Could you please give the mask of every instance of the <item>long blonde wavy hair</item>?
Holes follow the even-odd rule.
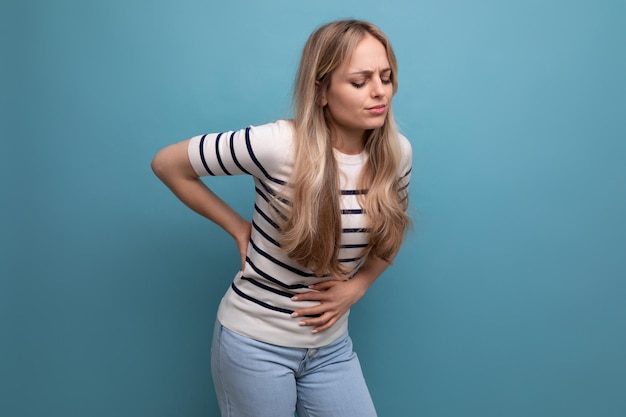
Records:
[[[281,227],[281,245],[290,256],[319,275],[340,276],[345,273],[338,260],[341,235],[340,192],[338,168],[333,151],[331,132],[325,107],[321,105],[321,96],[330,85],[331,75],[345,60],[350,58],[357,44],[368,34],[379,40],[385,47],[390,65],[393,93],[397,91],[397,61],[389,41],[383,32],[371,23],[357,20],[343,20],[329,23],[321,27],[310,36],[303,50],[295,84],[294,100],[295,163],[290,182],[292,192],[286,220]],[[410,220],[406,212],[408,202],[406,190],[401,190],[399,184],[399,166],[401,158],[396,125],[390,108],[382,127],[366,131],[364,152],[369,156],[358,181],[358,188],[368,192],[357,196],[369,223],[370,241],[361,256],[374,255],[390,262],[399,249]]]

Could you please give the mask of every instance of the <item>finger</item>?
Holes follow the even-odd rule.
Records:
[[[323,301],[329,299],[326,293],[322,291],[307,291],[305,292],[299,293],[291,297],[292,301]]]
[[[322,315],[330,310],[330,306],[321,304],[316,306],[299,309],[294,311],[291,315],[293,317],[301,317],[306,318],[317,317]]]
[[[332,318],[332,314],[326,313],[325,313],[320,316],[315,318],[309,318],[300,320],[299,323],[300,326],[306,326],[318,328],[327,324],[330,319]]]
[[[327,330],[331,327],[337,322],[338,318],[337,316],[333,315],[332,315],[327,318],[326,318],[315,321],[310,321],[306,324],[304,325],[312,326],[316,326],[312,329],[312,333],[316,333]]]
[[[315,327],[312,331],[312,333],[315,333],[323,331],[328,329],[334,325],[337,320],[337,318],[336,317],[332,317],[331,319],[326,322],[327,323],[321,326],[317,327]]]
[[[329,281],[325,281],[315,284],[310,285],[308,288],[313,290],[320,291],[324,291],[329,289],[341,283],[340,281],[331,280]]]

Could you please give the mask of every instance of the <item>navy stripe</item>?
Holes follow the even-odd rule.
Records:
[[[292,202],[280,196],[272,189],[266,185],[263,181],[259,180],[258,181],[258,182],[268,194],[285,204],[291,206]]]
[[[280,226],[271,218],[266,214],[255,204],[254,207],[256,212],[260,215],[273,227],[277,230],[281,229],[280,228]]]
[[[362,190],[341,190],[341,195],[364,195],[368,193],[368,190],[364,189],[360,189]]]
[[[269,175],[269,174],[261,164],[258,160],[254,154],[251,143],[250,138],[250,127],[245,128],[245,137],[246,145],[249,154],[252,160],[257,166],[261,171],[267,179],[280,185],[285,185],[286,183],[285,181],[277,179]]]
[[[208,173],[210,175],[214,176],[215,174],[210,170],[204,155],[204,141],[207,135],[205,133],[200,140],[199,147],[201,161],[205,169]]]
[[[276,289],[276,288],[271,287],[261,283],[252,278],[242,276],[241,279],[246,280],[251,283],[258,287],[284,297],[290,298],[295,294]]]
[[[340,245],[340,248],[344,248],[348,249],[355,248],[363,248],[367,247],[368,244],[346,244],[344,245]]]
[[[344,228],[343,230],[342,228],[342,233],[368,233],[372,230],[369,228]]]
[[[264,231],[253,221],[252,224],[253,227],[268,241],[274,245],[278,247],[280,247],[281,246],[278,241],[275,240],[269,235]]]
[[[342,259],[338,259],[338,262],[345,263],[358,261],[361,258],[346,258]]]
[[[285,309],[273,306],[270,305],[266,303],[256,299],[244,293],[236,287],[234,283],[231,286],[235,293],[240,296],[261,306],[275,311],[282,312],[288,314],[292,314],[294,310]]]
[[[255,187],[255,190],[259,196],[261,196],[276,213],[284,220],[288,220],[287,216],[286,216],[280,212],[280,211],[261,190],[257,187]]]
[[[217,137],[215,141],[215,150],[218,162],[223,171],[226,175],[232,175],[226,168],[223,163],[219,152],[219,143],[221,136],[222,138],[223,133],[220,133]]]
[[[231,156],[234,162],[241,171],[247,174],[251,175],[239,162],[236,156],[234,148],[234,140],[235,132],[233,132],[230,137],[229,143]]]
[[[256,193],[262,197],[267,203],[270,203],[270,201],[268,197],[264,194],[262,190],[261,190],[257,187],[255,187],[255,189]]]
[[[270,261],[277,265],[282,267],[298,275],[305,277],[314,277],[316,274],[305,272],[284,263],[273,257],[269,254],[261,249],[256,245],[252,239],[250,239],[250,243],[256,251],[256,252],[260,254]]]
[[[342,209],[341,212],[341,214],[348,214],[346,215],[355,214],[363,214],[363,210],[361,209]]]
[[[309,288],[305,285],[301,284],[296,284],[290,285],[282,282],[271,276],[263,271],[254,264],[249,257],[246,257],[247,264],[251,266],[259,275],[268,280],[284,288],[289,289],[298,289]]]

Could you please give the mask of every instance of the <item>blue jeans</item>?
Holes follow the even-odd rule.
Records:
[[[341,337],[327,346],[312,349],[283,347],[261,342],[232,332],[216,321],[211,352],[211,364],[214,383],[222,417],[293,417],[296,410],[300,417],[376,417],[376,412],[364,379],[357,356],[352,350],[352,342],[347,332]]]

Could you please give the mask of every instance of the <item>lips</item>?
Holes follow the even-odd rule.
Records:
[[[381,104],[382,105],[378,105],[371,107],[365,109],[371,114],[376,116],[384,114],[386,111],[386,106]]]

